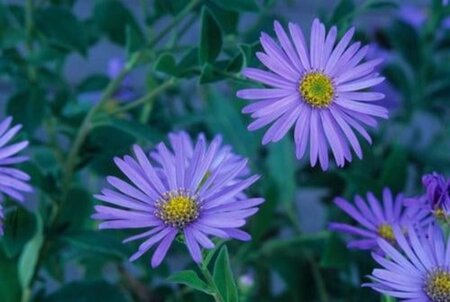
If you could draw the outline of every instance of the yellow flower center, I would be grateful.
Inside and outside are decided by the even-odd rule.
[[[326,75],[320,72],[311,72],[304,75],[300,82],[299,87],[299,91],[303,97],[306,102],[313,107],[321,108],[328,107],[332,102],[334,98],[335,94],[335,89],[332,80]]]
[[[450,301],[450,272],[446,269],[439,268],[433,272],[429,274],[425,283],[424,290],[425,292],[432,302],[446,302]]]
[[[183,189],[178,190],[165,193],[155,204],[156,208],[155,212],[155,216],[160,218],[165,224],[173,227],[182,228],[187,224],[193,221],[198,218],[199,214],[199,205],[197,196],[193,196],[187,191]]]
[[[394,232],[391,225],[387,224],[381,224],[378,228],[378,235],[386,240],[391,242],[395,242],[395,237]]]
[[[437,209],[433,211],[433,213],[436,219],[441,220],[446,220],[447,216],[446,211],[441,208],[437,208]]]

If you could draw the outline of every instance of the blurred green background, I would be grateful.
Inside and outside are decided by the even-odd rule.
[[[441,1],[339,0],[296,1],[292,0],[156,0],[152,1],[86,0],[38,0],[4,1],[0,2],[0,117],[12,115],[15,122],[25,125],[21,136],[31,141],[27,153],[33,159],[21,167],[31,175],[35,191],[23,207],[7,199],[5,235],[0,241],[0,301],[210,301],[210,297],[166,280],[172,273],[194,266],[183,245],[174,245],[164,263],[157,270],[150,267],[148,254],[131,265],[127,259],[138,245],[120,243],[130,233],[99,231],[90,216],[97,201],[91,196],[99,191],[106,175],[119,174],[112,162],[112,157],[129,153],[131,144],[138,143],[147,150],[165,139],[168,132],[184,129],[193,135],[203,131],[209,138],[220,133],[236,152],[249,158],[252,170],[264,176],[249,193],[266,197],[267,201],[246,227],[254,239],[250,242],[227,242],[232,269],[243,301],[381,301],[378,295],[361,287],[374,265],[368,252],[348,251],[344,238],[327,231],[327,222],[349,220],[331,204],[335,196],[352,197],[372,190],[379,197],[383,186],[410,195],[420,192],[420,175],[433,170],[449,175],[450,167],[450,9],[442,7]],[[364,158],[352,162],[342,169],[332,168],[326,172],[310,167],[306,159],[296,160],[292,134],[275,144],[261,147],[262,131],[251,133],[246,130],[249,119],[239,112],[245,103],[234,96],[241,87],[255,86],[239,74],[244,66],[259,66],[254,54],[260,47],[258,40],[261,30],[273,35],[273,21],[299,23],[307,33],[314,17],[318,17],[329,26],[337,25],[341,34],[352,25],[356,25],[356,39],[372,46],[370,56],[386,59],[379,71],[388,78],[378,89],[386,94],[385,104],[390,110],[390,120],[382,122],[373,134],[373,145],[363,144]],[[86,116],[94,106],[96,112],[86,125]]]

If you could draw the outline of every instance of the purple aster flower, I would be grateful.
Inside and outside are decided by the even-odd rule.
[[[0,123],[0,235],[3,235],[3,224],[4,216],[2,203],[5,195],[20,202],[24,202],[24,197],[23,192],[32,192],[32,187],[26,183],[30,179],[29,175],[17,169],[9,167],[12,165],[26,161],[28,158],[23,156],[19,156],[16,154],[28,146],[28,141],[24,141],[7,145],[14,137],[18,133],[22,126],[18,125],[11,127],[12,117],[8,117]]]
[[[450,240],[445,240],[440,229],[436,227],[432,227],[424,234],[416,232],[413,227],[408,227],[408,235],[405,236],[404,231],[398,227],[394,227],[394,233],[397,240],[397,246],[394,247],[390,242],[382,239],[378,239],[379,246],[386,256],[385,258],[373,253],[373,257],[383,268],[373,270],[371,278],[373,282],[364,285],[384,294],[401,299],[401,301],[418,302],[443,302],[450,301]]]
[[[209,145],[201,134],[193,146],[185,133],[169,135],[172,151],[168,149],[164,143],[160,143],[149,159],[138,145],[133,147],[135,157],[114,158],[116,164],[129,180],[129,183],[113,176],[106,178],[114,189],[104,189],[96,198],[111,205],[105,206],[95,206],[96,212],[93,217],[103,221],[99,227],[105,229],[145,228],[144,232],[126,239],[125,242],[145,238],[139,249],[129,260],[133,261],[146,253],[152,246],[157,245],[151,261],[152,266],[156,267],[161,263],[177,234],[182,234],[192,258],[197,262],[202,262],[201,248],[213,248],[214,244],[208,237],[212,235],[221,238],[234,238],[240,240],[250,240],[250,235],[239,229],[246,223],[246,219],[256,213],[259,205],[265,200],[261,198],[249,198],[241,193],[257,180],[259,176],[242,177],[242,173],[246,170],[248,160],[235,156],[228,147],[221,146],[221,137],[216,137]]]
[[[328,150],[330,146],[336,162],[339,167],[352,160],[351,147],[360,159],[363,153],[354,131],[359,132],[370,144],[371,140],[363,125],[375,127],[378,121],[373,117],[388,118],[388,112],[384,107],[370,103],[384,99],[383,93],[369,92],[368,89],[382,82],[384,78],[379,76],[373,69],[382,61],[377,59],[361,63],[368,51],[368,46],[362,47],[359,42],[350,43],[355,30],[351,29],[337,42],[337,29],[333,26],[327,34],[324,25],[316,19],[312,24],[311,40],[309,48],[299,26],[293,23],[289,24],[289,36],[277,21],[274,25],[279,44],[266,34],[262,32],[261,43],[265,52],[257,52],[257,57],[270,71],[251,68],[244,69],[243,75],[268,86],[264,88],[244,89],[237,92],[238,97],[254,102],[243,109],[243,113],[250,113],[255,120],[247,128],[252,131],[272,124],[263,137],[262,144],[279,141],[295,124],[296,155],[298,159],[302,158],[309,144],[310,162],[313,167],[319,161],[323,170],[327,170],[329,162]]]
[[[115,92],[113,97],[118,99],[120,101],[127,102],[131,101],[135,99],[137,95],[132,85],[132,79],[128,74],[123,80],[121,84]],[[123,58],[119,57],[115,57],[108,61],[108,69],[107,73],[110,79],[114,79],[117,78],[125,67],[125,62]]]
[[[349,242],[348,247],[358,249],[370,249],[378,251],[377,242],[377,238],[383,238],[393,243],[396,241],[393,230],[394,226],[405,228],[408,223],[422,227],[423,214],[419,213],[414,216],[408,215],[407,209],[404,206],[403,195],[399,194],[394,198],[390,189],[386,188],[383,191],[383,199],[382,204],[371,192],[367,193],[367,203],[361,196],[356,196],[354,200],[354,205],[342,198],[336,198],[334,202],[338,207],[344,211],[360,225],[354,226],[343,223],[331,223],[329,229],[356,236],[358,238]]]
[[[404,202],[413,209],[423,213],[428,216],[434,217],[443,220],[448,219],[450,214],[450,180],[444,176],[434,172],[431,174],[427,174],[422,177],[422,181],[423,185],[426,190],[426,194],[415,198],[409,198]]]

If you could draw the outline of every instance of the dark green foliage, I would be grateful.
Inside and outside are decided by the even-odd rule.
[[[381,301],[377,294],[360,286],[375,266],[368,253],[347,250],[345,238],[326,229],[329,221],[351,222],[332,202],[335,195],[348,198],[371,191],[379,197],[384,187],[410,195],[421,194],[420,175],[435,170],[450,175],[450,30],[442,24],[450,15],[450,8],[444,8],[441,1],[413,1],[428,13],[428,17],[420,27],[398,17],[401,6],[412,1],[369,0],[310,1],[296,0],[193,0],[189,1],[61,0],[43,1],[25,0],[0,2],[0,116],[12,115],[23,127],[17,140],[28,139],[31,145],[23,152],[32,160],[17,166],[32,176],[33,191],[23,205],[6,198],[2,204],[5,210],[5,234],[0,240],[0,301],[86,301],[211,301],[213,294],[221,301],[299,301],[306,302]],[[312,17],[320,17],[329,27],[336,24],[340,36],[352,25],[356,25],[356,40],[379,46],[388,54],[381,70],[395,93],[386,95],[391,117],[371,133],[373,144],[361,141],[364,156],[339,169],[332,167],[327,173],[309,166],[309,158],[297,159],[292,131],[278,143],[261,146],[262,131],[248,132],[249,117],[240,112],[246,103],[235,96],[238,89],[258,86],[239,74],[246,67],[263,67],[254,54],[262,49],[259,40],[262,30],[274,37],[273,21],[278,19],[285,28],[289,22],[299,23],[307,34]],[[198,266],[191,261],[184,245],[179,243],[172,246],[164,263],[156,269],[151,268],[149,254],[130,264],[127,259],[139,248],[140,241],[123,244],[122,240],[143,230],[98,231],[98,223],[91,218],[98,201],[93,197],[104,185],[106,175],[123,176],[113,163],[113,157],[129,154],[133,144],[140,144],[147,152],[161,141],[167,141],[167,133],[183,129],[195,137],[202,131],[209,139],[218,134],[239,154],[248,158],[250,169],[263,177],[246,193],[252,196],[263,196],[266,201],[244,229],[253,236],[251,242],[217,241],[215,250],[204,252],[204,262]],[[320,191],[321,217],[314,217],[302,192]],[[118,56],[124,63],[111,73],[106,65]],[[315,228],[300,220],[301,215],[321,226]],[[253,285],[243,282],[250,275]]]

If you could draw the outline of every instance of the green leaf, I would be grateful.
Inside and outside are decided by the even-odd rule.
[[[36,217],[31,213],[21,207],[19,207],[12,212],[6,215],[6,219],[4,229],[5,233],[3,239],[3,244],[6,255],[9,258],[17,256],[23,249],[25,245],[33,236],[36,232]]]
[[[154,65],[154,69],[157,71],[165,73],[172,76],[176,76],[178,75],[178,71],[177,64],[175,58],[172,54],[168,53],[162,53],[157,59]]]
[[[258,11],[258,6],[254,0],[229,0],[225,1],[219,0],[213,0],[216,4],[226,9],[239,12],[248,11]]]
[[[66,230],[78,230],[83,229],[93,209],[92,195],[87,191],[80,187],[73,187],[68,191],[67,198],[61,207],[60,212],[57,223]]]
[[[44,240],[42,220],[41,220],[40,216],[36,216],[37,218],[37,230],[33,238],[26,244],[22,253],[19,259],[18,268],[19,278],[22,289],[27,290],[34,274],[35,269],[38,262],[40,251]]]
[[[328,268],[343,269],[348,267],[350,259],[349,253],[347,247],[339,236],[333,233],[327,240],[322,260],[321,261],[321,266]]]
[[[377,0],[379,1],[374,1],[368,4],[367,9],[391,9],[398,8],[399,6],[399,4],[391,0]]]
[[[191,270],[186,270],[188,271],[181,271],[174,274],[170,276],[167,280],[168,281],[174,283],[183,284],[189,287],[207,294],[211,294],[211,290],[207,284],[202,280],[201,280],[196,272]]]
[[[341,24],[350,21],[349,19],[354,11],[355,10],[356,6],[353,0],[341,0],[338,4],[334,10],[329,23],[332,24]]]
[[[250,158],[255,158],[258,146],[255,135],[247,131],[240,109],[239,101],[234,99],[225,98],[216,91],[208,90],[207,96],[208,104],[207,119],[206,117],[207,124],[214,133],[221,133],[227,142],[231,143],[235,148],[237,153]]]
[[[43,10],[36,13],[36,28],[39,29],[52,44],[71,50],[77,51],[81,54],[85,56],[87,47],[87,37],[85,31],[84,26],[70,10],[57,6],[51,6]]]
[[[384,187],[388,187],[395,192],[399,192],[403,191],[407,179],[408,159],[407,152],[401,146],[397,145],[392,150],[385,161],[384,161],[381,178],[380,179],[380,188]]]
[[[226,246],[223,246],[218,255],[214,265],[213,278],[215,284],[224,301],[235,302],[239,301],[238,293],[237,288],[229,260],[229,256],[228,251]]]
[[[218,22],[215,17],[210,10],[205,7],[203,7],[201,14],[201,33],[200,38],[199,59],[202,64],[208,62],[214,62],[220,53],[222,46],[222,31]]]
[[[198,50],[194,48],[188,51],[181,59],[178,64],[173,54],[169,53],[162,53],[157,59],[154,66],[155,70],[166,74],[172,76],[180,78],[189,78],[195,76],[199,74]]]
[[[0,301],[5,302],[14,302],[21,301],[21,297],[22,291],[21,286],[19,282],[17,268],[17,263],[16,259],[11,259],[0,249],[0,285]]]
[[[237,34],[238,29],[239,17],[240,16],[238,12],[232,10],[226,9],[221,6],[217,5],[214,1],[209,1],[204,3],[211,11],[214,15],[221,26],[222,29],[225,36],[229,34]],[[221,1],[223,4],[227,2]]]
[[[191,78],[189,77],[195,76],[199,74],[199,61],[198,50],[197,48],[193,48],[184,55],[180,61],[177,68],[179,69],[178,73],[180,77]]]
[[[219,68],[211,64],[207,63],[203,65],[203,66],[199,80],[199,84],[203,85],[206,84],[211,83],[225,79],[225,77],[217,70],[221,70],[220,66]],[[225,68],[225,66],[223,63],[222,66],[223,64]]]
[[[127,247],[120,242],[116,237],[108,235],[104,231],[102,232],[90,230],[85,230],[81,231],[75,231],[69,232],[61,236],[60,240],[71,245],[80,251],[95,253],[108,256],[115,258],[122,259],[128,257],[129,253]]]
[[[109,39],[114,42],[121,45],[126,45],[126,33],[127,27],[133,30],[133,35],[137,36],[133,38],[134,40],[138,36],[142,37],[139,39],[143,41],[143,35],[138,25],[131,12],[126,8],[122,2],[115,0],[101,0],[96,2],[94,9],[94,20],[101,31],[105,32]]]
[[[182,0],[173,0],[169,1],[165,0],[155,0],[153,2],[155,13],[155,15],[159,16],[168,14],[172,15],[176,15],[182,11],[186,6],[189,2],[190,1]]]
[[[130,301],[121,290],[119,286],[111,284],[105,281],[81,281],[77,282],[73,282],[65,285],[45,299],[48,302],[97,302],[101,301],[116,302],[125,302]]]
[[[127,120],[115,118],[106,118],[108,119],[103,119],[94,123],[94,127],[112,127],[117,129],[133,137],[138,140],[142,140],[155,143],[162,140],[164,136],[157,130],[153,128],[148,125],[144,125],[132,120]]]
[[[126,30],[126,48],[127,58],[131,58],[133,54],[139,50],[144,47],[145,43],[142,33],[139,31],[134,27],[127,25]]]
[[[408,23],[396,20],[391,24],[393,25],[386,29],[386,34],[389,39],[390,44],[392,45],[395,51],[399,52],[406,61],[413,67],[420,67],[424,59],[424,47],[421,38],[415,28]],[[414,47],[414,51],[410,50]]]
[[[296,184],[295,177],[296,167],[295,146],[290,136],[287,136],[279,142],[269,146],[269,154],[267,158],[267,163],[268,175],[273,178],[277,186],[279,201],[289,204],[293,204],[295,197]]]
[[[240,72],[245,65],[245,58],[242,52],[240,52],[229,62],[226,68],[226,71],[232,73],[236,73]]]
[[[329,239],[331,233],[325,232],[321,232],[312,234],[306,234],[299,236],[287,239],[275,239],[263,244],[261,248],[256,252],[256,255],[267,255],[271,254],[276,255],[284,250],[286,251],[295,250],[295,248],[312,246],[321,244],[325,241]]]
[[[30,90],[24,91],[19,92],[11,97],[8,102],[7,109],[8,114],[14,116],[14,123],[18,123],[22,124],[25,130],[31,133],[35,132],[41,123],[45,115],[47,102],[41,89],[31,89]]]

